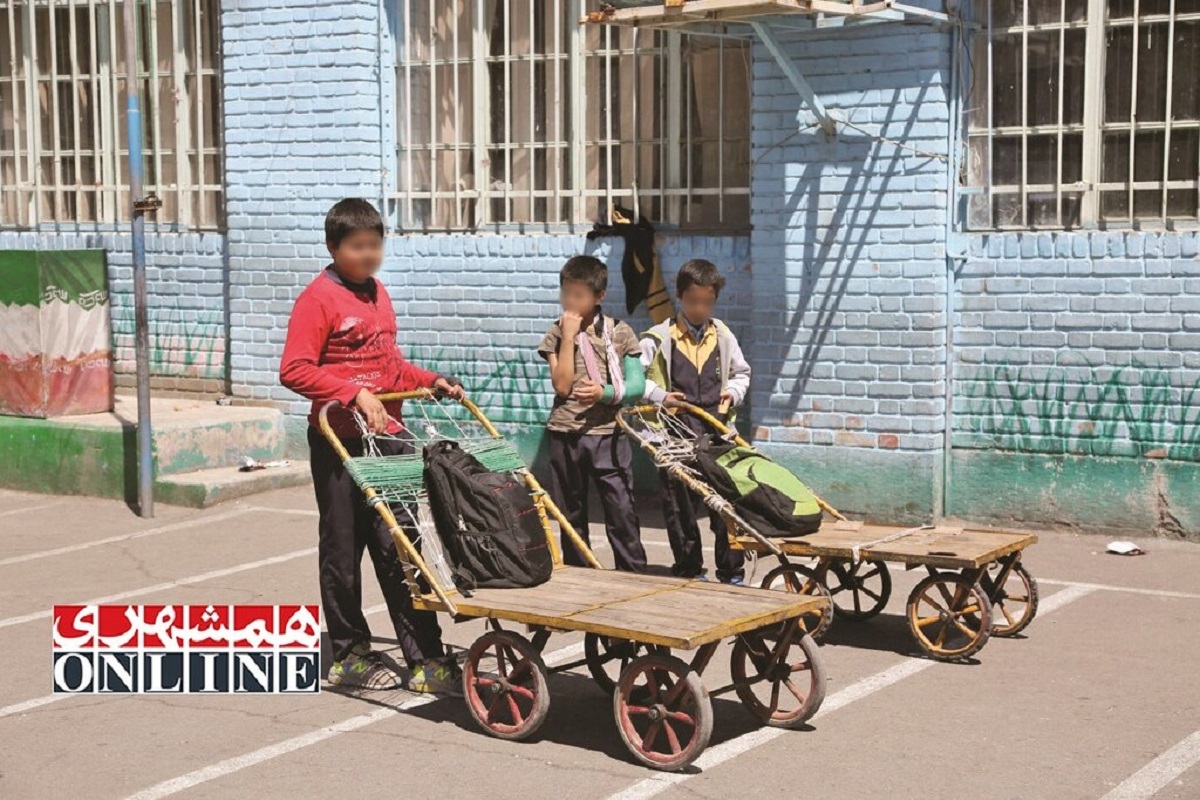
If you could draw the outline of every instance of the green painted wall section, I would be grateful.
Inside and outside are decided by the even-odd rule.
[[[948,494],[949,515],[993,523],[1035,526],[1056,525],[1078,527],[1091,532],[1110,530],[1145,535],[1155,534],[1177,538],[1200,538],[1200,470],[1193,464],[1156,459],[1008,453],[978,450],[954,450],[954,467]]]

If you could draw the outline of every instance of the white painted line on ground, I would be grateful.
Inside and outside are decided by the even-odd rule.
[[[56,507],[62,505],[62,501],[59,501],[50,503],[2,511],[0,511],[0,517],[43,510]]]
[[[421,696],[406,701],[395,707],[384,708],[344,720],[325,727],[254,751],[230,758],[155,785],[129,796],[128,800],[159,800],[209,781],[214,780],[343,734],[357,730],[392,717],[404,711],[432,703],[438,698],[431,696]],[[582,643],[577,643],[546,654],[544,660],[548,667],[580,657],[584,652]]]
[[[286,553],[282,555],[199,574],[107,596],[75,602],[65,601],[59,604],[86,605],[110,603],[197,583],[285,562],[312,555],[318,551],[316,547]],[[4,628],[51,617],[53,610],[47,610],[0,620],[0,628]]]
[[[673,787],[790,732],[784,729],[764,727],[709,748],[693,764],[701,771],[697,773],[667,773],[657,774],[638,782],[611,796],[609,800],[642,800],[653,797]],[[828,696],[813,719],[818,720],[825,716],[939,664],[931,660],[911,659],[869,676]],[[1069,587],[1046,598],[1040,604],[1038,618],[1096,591],[1086,587]]]
[[[1144,800],[1152,797],[1184,773],[1200,762],[1200,731],[1197,731],[1157,757],[1144,767],[1136,772],[1104,796],[1101,800]]]
[[[0,708],[0,719],[10,716],[18,715],[37,708],[69,698],[88,697],[94,698],[98,696],[93,694],[79,694],[60,693],[47,695]],[[388,610],[386,604],[382,603],[362,609],[365,617]]]
[[[295,509],[279,508],[259,506],[248,506],[248,510],[259,512],[265,512],[287,514],[314,517],[319,517],[319,511],[308,509]]]
[[[1125,586],[1069,581],[1053,579],[1035,578],[1039,584],[1043,584],[1070,587],[1084,587],[1097,590],[1120,592],[1169,598],[1188,599],[1200,599],[1200,594],[1167,590],[1161,590],[1138,588]]]
[[[222,522],[235,517],[256,511],[258,509],[241,508],[205,517],[199,517],[137,532],[119,535],[89,542],[0,559],[0,567],[85,550],[103,545],[138,539],[212,523]]]

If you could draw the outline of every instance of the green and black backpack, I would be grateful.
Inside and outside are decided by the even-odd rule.
[[[764,536],[786,537],[810,534],[819,530],[823,514],[813,493],[790,471],[749,447],[741,447],[713,433],[699,436],[696,447],[696,466],[707,482],[724,498],[733,504],[738,514]]]

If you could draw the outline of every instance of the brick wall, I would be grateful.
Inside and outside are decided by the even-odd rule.
[[[752,237],[756,438],[840,506],[894,519],[931,514],[940,457],[943,405],[946,166],[935,156],[947,153],[948,39],[929,28],[881,26],[869,31],[785,40],[787,49],[828,107],[859,128],[842,129],[832,141],[819,130],[796,130],[813,122],[785,75],[761,45],[754,52],[753,185],[754,232]],[[922,154],[879,140],[878,136],[904,142]]]
[[[153,389],[213,393],[225,391],[226,358],[224,236],[213,233],[184,234],[151,232],[146,235],[149,326],[152,385]],[[0,231],[0,249],[103,249],[107,253],[114,350],[114,366],[117,387],[133,387],[135,380],[131,235],[127,232],[67,232],[61,233]]]

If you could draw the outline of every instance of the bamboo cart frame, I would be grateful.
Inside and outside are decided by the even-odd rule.
[[[449,614],[457,621],[486,618],[490,628],[469,648],[463,668],[463,689],[471,715],[488,734],[516,741],[533,735],[545,720],[549,708],[548,673],[586,666],[602,689],[612,693],[614,714],[622,740],[637,760],[655,769],[674,770],[688,766],[705,749],[712,730],[711,696],[734,690],[745,706],[766,725],[794,728],[804,724],[818,709],[825,695],[825,670],[816,646],[799,621],[804,614],[820,613],[828,601],[823,597],[788,595],[679,579],[604,570],[589,547],[526,468],[513,471],[523,479],[537,508],[555,564],[551,579],[540,586],[518,589],[476,589],[468,595],[442,583],[376,486],[359,484],[367,502],[383,518],[394,540],[416,608]],[[584,632],[585,658],[548,669],[541,655],[552,633]],[[732,684],[710,691],[700,680],[722,641],[732,639]],[[550,522],[552,518],[587,561],[588,567],[565,566]],[[353,459],[330,426],[327,413],[338,404],[332,401],[319,412],[319,428],[344,463]],[[464,397],[460,403],[494,440],[504,438],[474,403]],[[382,401],[438,401],[434,392],[424,390],[379,396]],[[527,637],[502,627],[505,622],[526,626]],[[689,663],[671,654],[670,650],[695,651]]]
[[[694,405],[683,403],[669,410],[650,404],[622,410],[618,422],[662,468],[724,517],[731,547],[751,553],[773,555],[780,563],[764,576],[761,587],[829,598],[829,604],[803,620],[807,631],[819,641],[835,616],[856,622],[879,615],[890,598],[891,580],[887,563],[902,563],[906,569],[924,568],[929,574],[913,589],[906,604],[906,620],[917,644],[933,659],[948,661],[963,660],[977,653],[992,636],[1013,636],[1025,629],[1036,615],[1038,599],[1037,583],[1020,561],[1024,550],[1038,540],[1035,534],[944,526],[899,527],[866,525],[851,521],[818,496],[815,501],[834,522],[804,537],[772,538],[741,518],[732,504],[722,497],[695,472],[668,455],[632,420],[662,413],[680,413],[694,415],[717,433],[742,447],[754,449],[744,438],[715,417]],[[816,559],[813,565],[794,563],[792,558]],[[848,596],[845,605],[837,601],[843,593]]]

